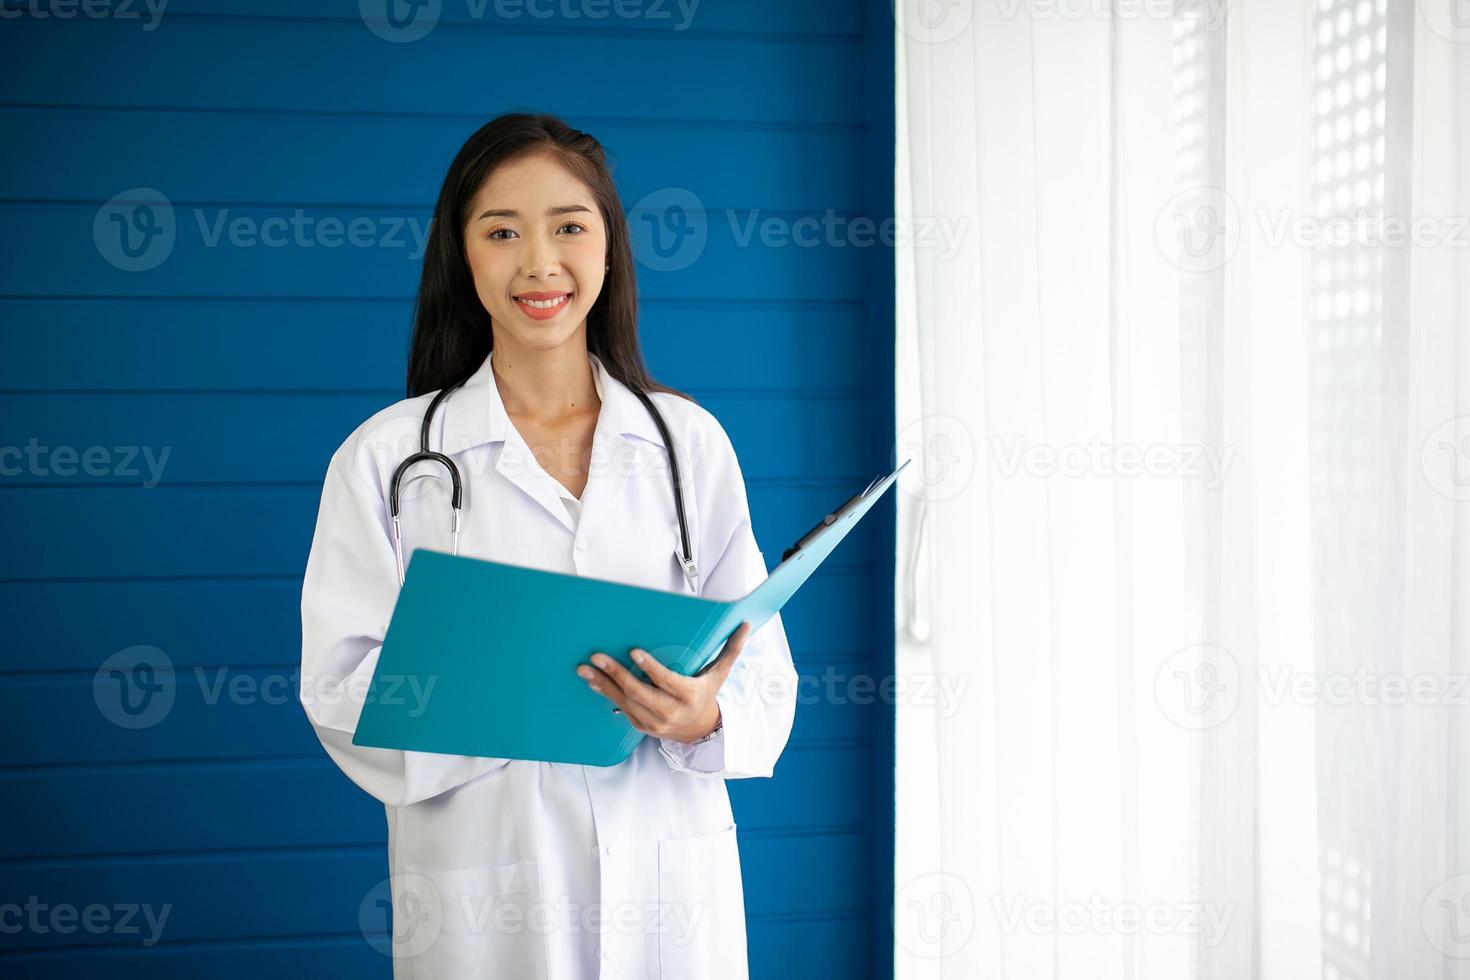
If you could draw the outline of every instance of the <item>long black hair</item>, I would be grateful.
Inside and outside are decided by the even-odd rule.
[[[550,152],[593,193],[607,231],[609,268],[601,292],[587,316],[587,346],[612,376],[634,391],[664,391],[694,400],[686,394],[653,381],[644,363],[637,331],[637,286],[626,217],[609,172],[602,145],[592,135],[574,129],[550,114],[518,112],[501,115],[481,127],[465,142],[452,162],[439,193],[426,246],[410,345],[406,390],[410,398],[463,382],[479,368],[492,349],[491,317],[476,293],[462,239],[474,197],[497,167],[535,152]]]

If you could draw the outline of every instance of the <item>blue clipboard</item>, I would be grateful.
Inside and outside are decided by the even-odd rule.
[[[826,517],[783,554],[782,561],[763,582],[740,600],[724,601],[419,549],[413,553],[352,741],[358,746],[610,767],[625,760],[646,736],[575,675],[575,667],[599,649],[642,678],[628,655],[633,646],[646,650],[669,669],[690,676],[709,666],[742,621],[750,620],[752,633],[777,613],[897,478],[909,459],[890,474],[877,478]]]

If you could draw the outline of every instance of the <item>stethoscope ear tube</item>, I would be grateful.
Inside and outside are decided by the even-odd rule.
[[[419,462],[437,462],[447,470],[451,481],[451,517],[452,553],[458,555],[460,517],[463,489],[459,470],[452,460],[442,453],[425,450],[407,457],[396,467],[390,482],[390,512],[396,560],[400,587],[405,580],[405,565],[402,546],[399,493],[403,476],[410,467]]]
[[[448,472],[451,482],[451,517],[452,553],[457,555],[463,490],[460,472],[456,464],[446,455],[429,449],[430,430],[433,418],[439,406],[451,392],[463,384],[463,380],[455,384],[446,386],[431,400],[421,424],[419,452],[409,455],[396,467],[390,481],[389,504],[399,584],[403,585],[405,578],[405,566],[402,544],[399,495],[402,479],[408,468],[419,462],[437,462]]]
[[[462,484],[458,468],[451,459],[442,453],[431,451],[421,451],[405,458],[396,468],[390,482],[390,514],[396,518],[400,514],[399,494],[402,478],[409,467],[420,462],[436,462],[443,466],[449,474],[451,482],[451,506],[456,512],[461,508],[462,494]]]

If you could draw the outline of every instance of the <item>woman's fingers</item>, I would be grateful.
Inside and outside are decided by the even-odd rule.
[[[690,679],[671,670],[659,662],[651,655],[639,648],[635,648],[632,655],[635,662],[658,688],[682,700],[687,692]]]
[[[729,672],[742,651],[746,640],[752,630],[749,621],[743,621],[734,633],[730,636],[720,654],[712,663],[709,669],[710,673],[719,672],[722,680]]]
[[[686,677],[668,669],[645,651],[635,648],[635,661],[653,683],[645,683],[619,662],[599,651],[590,656],[591,663],[578,664],[577,672],[591,687],[621,709],[632,725],[640,731],[657,736],[666,731],[682,731],[690,723],[692,716],[702,711],[710,697],[719,690],[742,651],[752,628],[749,621],[743,621],[727,640],[720,654],[698,676]]]
[[[617,687],[626,699],[650,711],[658,713],[662,707],[661,699],[670,695],[637,679],[622,665],[604,654],[598,653],[592,657],[594,671],[602,675],[603,683]]]
[[[615,707],[623,713],[634,727],[646,732],[656,723],[656,719],[650,717],[644,709],[629,700],[622,688],[608,679],[606,675],[599,671],[592,671],[597,676],[589,684],[592,690],[607,699]]]

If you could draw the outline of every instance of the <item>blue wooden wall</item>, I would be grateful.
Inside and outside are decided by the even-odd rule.
[[[0,70],[4,148],[0,162],[0,517],[3,656],[0,660],[0,974],[31,977],[388,977],[391,963],[364,937],[359,905],[386,873],[384,812],[327,761],[293,696],[299,653],[299,588],[327,457],[357,422],[399,397],[419,259],[416,245],[452,153],[483,121],[513,108],[554,112],[605,142],[634,227],[669,229],[666,205],[687,192],[703,209],[708,239],[690,262],[640,264],[644,348],[655,376],[694,395],[725,423],[745,468],[757,533],[768,560],[888,461],[892,442],[892,252],[847,235],[843,222],[892,214],[892,18],[885,0],[709,0],[682,7],[668,0],[608,2],[506,3],[430,0],[416,14],[437,19],[422,38],[406,40],[364,0],[171,0],[158,20],[142,3],[103,2],[93,13],[53,0],[0,0]],[[774,779],[731,782],[741,839],[754,977],[890,975],[892,710],[837,700],[803,704]],[[892,670],[892,496],[790,607],[785,620],[801,674],[882,675]],[[139,659],[155,662],[173,701],[159,717],[129,716],[115,679]],[[772,231],[805,216],[837,225],[835,244],[739,238],[748,221]],[[300,215],[301,241],[231,238],[230,221],[250,230]],[[155,243],[136,255],[121,240],[142,199],[151,225],[131,225]],[[157,937],[143,912],[169,910]],[[328,219],[363,229],[354,243]]]

